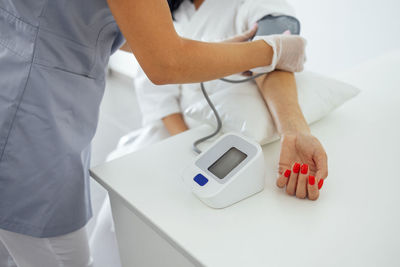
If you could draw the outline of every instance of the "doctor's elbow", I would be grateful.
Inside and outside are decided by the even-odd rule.
[[[168,84],[165,80],[160,74],[156,74],[147,72],[146,74],[149,80],[155,85],[163,85]]]
[[[183,82],[183,78],[180,71],[179,72],[180,67],[178,62],[174,60],[168,60],[168,59],[164,61],[166,62],[157,62],[157,66],[154,67],[147,71],[146,74],[149,79],[153,84],[158,85],[172,84],[181,83]]]
[[[172,74],[171,74],[170,70],[165,69],[162,71],[155,71],[147,72],[146,74],[149,79],[153,84],[158,85],[163,85],[177,83],[176,81],[175,83],[175,79],[171,78]]]
[[[163,54],[158,54],[156,63],[155,61],[147,70],[146,73],[148,77],[155,85],[176,84],[181,83],[185,83],[191,80],[187,73],[188,65],[188,60],[186,60],[187,56],[191,51],[186,44],[185,40],[181,40],[168,49],[164,49]]]
[[[172,69],[175,67],[169,65],[163,64],[159,64],[161,63],[157,62],[157,65],[150,68],[144,70],[148,78],[153,84],[158,85],[163,85],[176,83],[174,78],[172,78],[176,75],[174,73],[176,72]]]

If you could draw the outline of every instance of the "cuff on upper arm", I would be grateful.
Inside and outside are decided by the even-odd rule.
[[[255,23],[264,17],[268,15],[277,16],[282,15],[295,16],[294,8],[290,5],[284,0],[245,0],[239,9],[238,15],[238,19],[242,25],[242,31],[250,29]]]

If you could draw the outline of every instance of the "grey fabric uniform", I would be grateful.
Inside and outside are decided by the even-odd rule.
[[[107,5],[106,0],[0,0],[0,228],[10,231],[37,237],[52,237],[69,233],[83,227],[91,216],[91,209],[89,191],[89,181],[90,143],[96,129],[100,102],[104,93],[106,68],[110,54],[122,44],[123,38]]]

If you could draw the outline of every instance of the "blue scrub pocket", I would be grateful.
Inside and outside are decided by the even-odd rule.
[[[116,24],[114,19],[105,0],[87,0],[83,1],[79,0],[57,1],[48,1],[40,17],[40,29],[38,34],[35,52],[35,63],[43,66],[94,79],[104,79],[105,69],[111,50],[112,43],[116,38],[116,30],[109,25]],[[104,46],[103,38],[106,37],[106,43],[111,42],[108,46]]]
[[[37,39],[35,53],[34,63],[44,66],[68,72],[72,74],[80,75],[92,78],[97,78],[90,73],[93,66],[95,57],[95,47],[86,46],[57,35],[41,28],[40,28]]]

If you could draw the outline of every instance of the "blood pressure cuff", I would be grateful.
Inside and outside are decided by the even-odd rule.
[[[300,35],[300,23],[295,17],[284,15],[277,16],[267,15],[258,21],[258,29],[255,36],[261,36],[277,34],[281,34],[288,30],[289,30],[291,34]]]

